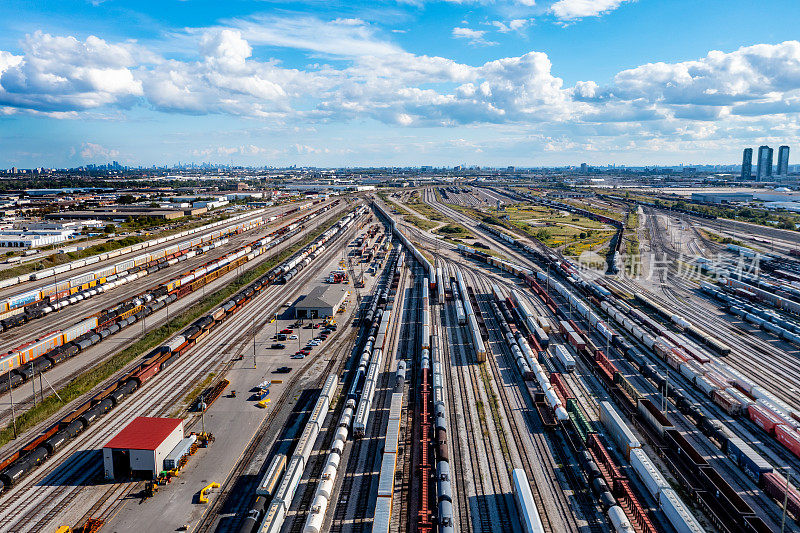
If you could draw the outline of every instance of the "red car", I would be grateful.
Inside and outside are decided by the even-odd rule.
[[[310,353],[310,349],[306,348],[303,349],[299,352],[305,355],[309,355]]]
[[[293,330],[288,328],[284,329],[279,332],[285,334],[289,334],[293,333]]]

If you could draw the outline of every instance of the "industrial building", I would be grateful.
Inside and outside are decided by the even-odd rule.
[[[34,230],[32,231],[11,229],[0,231],[0,247],[5,248],[34,248],[59,244],[67,241],[75,236],[74,230]]]
[[[184,438],[183,419],[167,418],[137,417],[103,447],[103,459],[105,478],[109,480],[133,477],[151,479],[155,478],[163,468],[164,461],[170,453]]]
[[[329,285],[322,285],[314,288],[299,302],[295,306],[295,318],[318,318],[328,316],[333,316],[336,311],[343,303],[349,293],[344,287],[334,284]]]
[[[87,211],[65,211],[48,214],[44,217],[51,220],[56,219],[90,219],[113,220],[119,220],[123,221],[129,218],[142,218],[146,217],[159,219],[170,220],[181,218],[186,214],[181,210],[165,210],[141,208],[132,209],[124,208],[114,208],[110,209],[102,209]]]
[[[718,204],[721,203],[745,203],[753,201],[754,197],[753,194],[745,193],[718,193],[692,193],[691,198],[693,202],[710,203]]]

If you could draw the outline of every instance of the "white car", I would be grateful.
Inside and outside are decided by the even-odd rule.
[[[293,334],[288,337],[290,341],[291,340],[296,340],[298,339],[298,335],[297,334]]]
[[[314,346],[318,346],[320,343],[321,342],[317,340],[313,340],[308,343],[308,344]]]

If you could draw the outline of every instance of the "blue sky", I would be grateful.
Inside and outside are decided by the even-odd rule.
[[[205,161],[251,165],[308,165],[329,166],[453,164],[506,165],[735,163],[743,146],[790,144],[796,151],[800,135],[800,44],[797,40],[800,1],[505,0],[328,2],[244,1],[4,0],[0,6],[0,167],[71,166],[115,160],[131,165]]]

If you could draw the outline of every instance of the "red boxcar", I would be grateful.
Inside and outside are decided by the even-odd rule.
[[[791,483],[788,488],[788,498],[787,495],[787,483],[785,477],[778,473],[774,472],[770,472],[762,474],[760,484],[766,494],[767,494],[782,505],[785,498],[787,501],[787,512],[796,518],[800,518],[800,493]]]
[[[773,415],[767,410],[757,405],[753,404],[748,407],[748,413],[751,420],[770,434],[774,434],[776,425],[780,424],[782,421]]]
[[[570,332],[568,335],[569,344],[570,344],[578,351],[583,350],[586,346],[584,340],[575,332]]]
[[[776,439],[780,442],[796,456],[800,458],[800,434],[792,428],[782,424],[775,425],[775,433]]]

